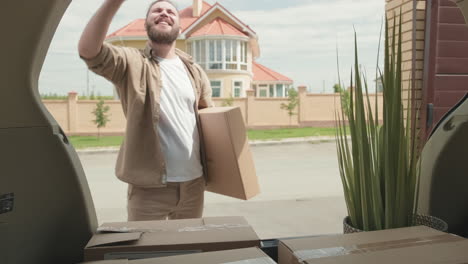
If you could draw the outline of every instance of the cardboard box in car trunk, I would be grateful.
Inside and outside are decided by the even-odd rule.
[[[290,239],[280,240],[278,248],[278,260],[279,264],[292,264],[313,263],[318,260],[332,257],[353,255],[399,248],[412,248],[429,244],[441,244],[456,241],[465,240],[460,237],[442,232],[423,226],[410,227],[377,231],[356,233],[343,235],[325,236],[306,238]]]
[[[246,200],[251,198],[260,192],[258,181],[256,174],[254,163],[250,149],[243,118],[239,107],[216,107],[199,110],[203,135],[207,165],[208,178],[207,187],[208,191],[232,197]]]
[[[163,221],[141,221],[103,224],[98,230],[102,233],[95,234],[88,243],[84,250],[84,255],[85,261],[123,258],[130,259],[147,258],[181,254],[196,253],[210,251],[225,250],[260,246],[260,240],[255,232],[243,217],[208,217],[200,219],[169,220]]]
[[[277,264],[271,258],[258,248],[246,248],[244,249],[240,249],[221,251],[209,252],[175,256],[155,258],[136,260],[123,260],[105,261],[87,262],[82,264],[192,264],[196,263],[211,264],[229,263],[234,264]]]
[[[457,264],[468,263],[468,240],[462,240],[450,242],[431,244],[426,244],[419,246],[401,248],[382,251],[369,252],[360,254],[354,254],[343,256],[332,257],[305,261],[304,264],[375,264],[373,263],[382,264],[425,264],[429,263],[450,264]]]

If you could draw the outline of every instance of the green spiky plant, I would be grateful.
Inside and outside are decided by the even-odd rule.
[[[390,45],[388,30],[388,23],[385,22],[385,38],[384,71],[378,74],[383,84],[383,123],[379,123],[378,103],[376,95],[373,110],[369,97],[366,77],[359,67],[356,34],[355,35],[355,61],[354,68],[351,78],[351,87],[348,117],[344,109],[336,113],[337,127],[336,140],[339,166],[349,218],[353,227],[366,231],[411,226],[415,214],[417,210],[417,200],[419,181],[419,166],[417,150],[417,139],[414,127],[415,123],[410,111],[413,107],[409,89],[406,115],[402,98],[402,69],[401,26],[397,35],[395,21],[393,28],[392,41]]]

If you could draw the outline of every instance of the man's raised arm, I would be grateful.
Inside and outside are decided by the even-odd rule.
[[[124,0],[105,0],[103,4],[93,16],[88,23],[85,28],[81,36],[78,46],[79,55],[85,59],[89,59],[93,58],[98,55],[101,49],[103,42],[105,38],[110,24],[114,16],[120,7]]]

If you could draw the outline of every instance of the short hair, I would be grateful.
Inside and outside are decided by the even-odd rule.
[[[166,2],[172,5],[177,11],[178,13],[179,11],[177,6],[173,1],[169,0],[155,0],[157,1],[153,1],[149,6],[147,10],[146,17],[147,17],[151,9],[156,3],[161,2]]]

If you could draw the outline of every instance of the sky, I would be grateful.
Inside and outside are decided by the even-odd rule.
[[[354,62],[354,31],[357,34],[359,61],[368,76],[375,76],[380,33],[385,7],[385,0],[220,0],[216,1],[206,0],[210,5],[218,2],[255,31],[259,39],[260,55],[258,62],[292,79],[295,87],[305,85],[311,93],[329,93],[333,91],[333,85],[338,82],[337,55],[338,51],[341,81],[348,86],[351,68]],[[87,22],[104,0],[72,0],[59,25],[50,46],[39,80],[39,90],[41,94],[66,94],[72,90],[82,95],[92,92],[102,95],[113,95],[113,87],[111,83],[89,71],[79,57],[77,51],[78,40]],[[150,0],[126,0],[113,20],[108,33],[112,33],[136,19],[143,18]],[[181,10],[191,5],[193,0],[174,0]],[[369,78],[369,86],[374,88],[373,78]]]

